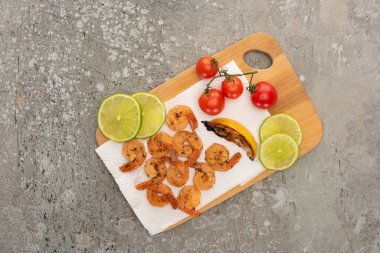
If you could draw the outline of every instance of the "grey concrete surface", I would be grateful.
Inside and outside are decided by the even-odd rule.
[[[302,1],[289,0],[251,1],[205,0],[178,1],[66,0],[0,0],[0,172],[0,252],[304,252],[379,252],[380,237],[379,108],[380,1],[336,0]],[[113,179],[94,151],[97,107],[105,97],[116,92],[131,93],[142,90],[149,90],[193,65],[199,56],[214,53],[251,34],[260,31],[272,34],[284,49],[313,101],[323,121],[324,135],[320,145],[288,171],[280,172],[187,223],[168,232],[151,237],[142,226],[123,197]]]

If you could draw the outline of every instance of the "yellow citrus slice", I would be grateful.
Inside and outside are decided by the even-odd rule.
[[[211,121],[201,121],[206,126],[207,130],[212,131],[217,135],[229,141],[233,142],[244,149],[251,160],[254,160],[257,150],[257,144],[253,136],[247,128],[238,122],[231,119],[225,118],[218,118]]]

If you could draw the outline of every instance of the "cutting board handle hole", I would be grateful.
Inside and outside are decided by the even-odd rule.
[[[272,60],[270,56],[264,52],[258,51],[250,51],[246,53],[245,53],[243,57],[246,64],[255,69],[266,69],[272,66]]]

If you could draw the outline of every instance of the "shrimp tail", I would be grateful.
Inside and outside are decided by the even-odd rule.
[[[193,131],[198,127],[198,121],[196,117],[192,111],[190,109],[190,111],[187,115],[190,126]]]
[[[199,162],[195,162],[195,163],[188,167],[191,167],[197,170],[201,170],[201,169],[204,164]]]
[[[134,170],[139,166],[135,166],[135,164],[131,162],[132,163],[126,163],[120,166],[119,168],[121,172],[129,172]]]
[[[238,153],[235,153],[227,163],[223,163],[217,164],[211,167],[216,171],[227,171],[229,170],[237,164],[240,160],[242,156],[241,153],[237,152]]]
[[[169,155],[171,160],[175,162],[178,161],[178,154],[176,149],[174,148],[170,148]]]
[[[230,168],[231,168],[237,164],[240,160],[242,156],[241,153],[238,152],[234,154],[231,158],[228,163],[229,167]]]
[[[181,208],[181,210],[191,216],[199,217],[201,214],[200,212],[194,209],[190,210],[183,208]]]
[[[165,196],[167,200],[168,201],[169,201],[173,209],[177,209],[178,204],[176,198],[172,195],[174,194],[169,193],[167,194],[165,194]]]
[[[144,190],[152,187],[155,183],[153,180],[149,180],[144,182],[143,182],[135,186],[136,189],[139,190]]]
[[[186,165],[186,163],[179,160],[178,159],[177,157],[174,161],[171,157],[169,157],[165,156],[167,157],[162,157],[163,161],[170,164],[174,166],[177,166]]]
[[[195,164],[201,153],[201,150],[195,150],[191,155],[187,161],[186,164],[186,166],[191,166]]]
[[[161,158],[162,160],[163,161],[167,163],[168,163],[172,164],[173,162],[170,157],[166,156],[165,156]]]

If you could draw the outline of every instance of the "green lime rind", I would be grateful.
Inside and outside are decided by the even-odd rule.
[[[142,139],[147,138],[157,133],[161,128],[165,121],[166,115],[166,110],[164,105],[159,98],[151,93],[145,92],[139,92],[132,95],[139,104],[141,109],[142,115],[142,124],[140,129],[136,136],[136,138]]]
[[[299,156],[299,147],[297,143],[290,135],[284,134],[275,134],[264,141],[260,146],[259,155],[259,159],[262,164],[266,169],[277,170],[284,170],[290,168],[297,160]]]
[[[141,126],[141,110],[139,105],[137,101],[131,96],[121,93],[117,93],[106,98],[102,103],[99,108],[98,115],[98,126],[101,132],[108,138],[116,142],[122,142],[130,140],[134,138],[138,132]]]
[[[259,132],[261,142],[263,142],[271,136],[277,134],[282,133],[287,134],[294,138],[299,147],[301,145],[303,136],[301,127],[297,120],[289,115],[285,114],[277,114],[272,116],[271,116],[264,120],[260,127]]]

